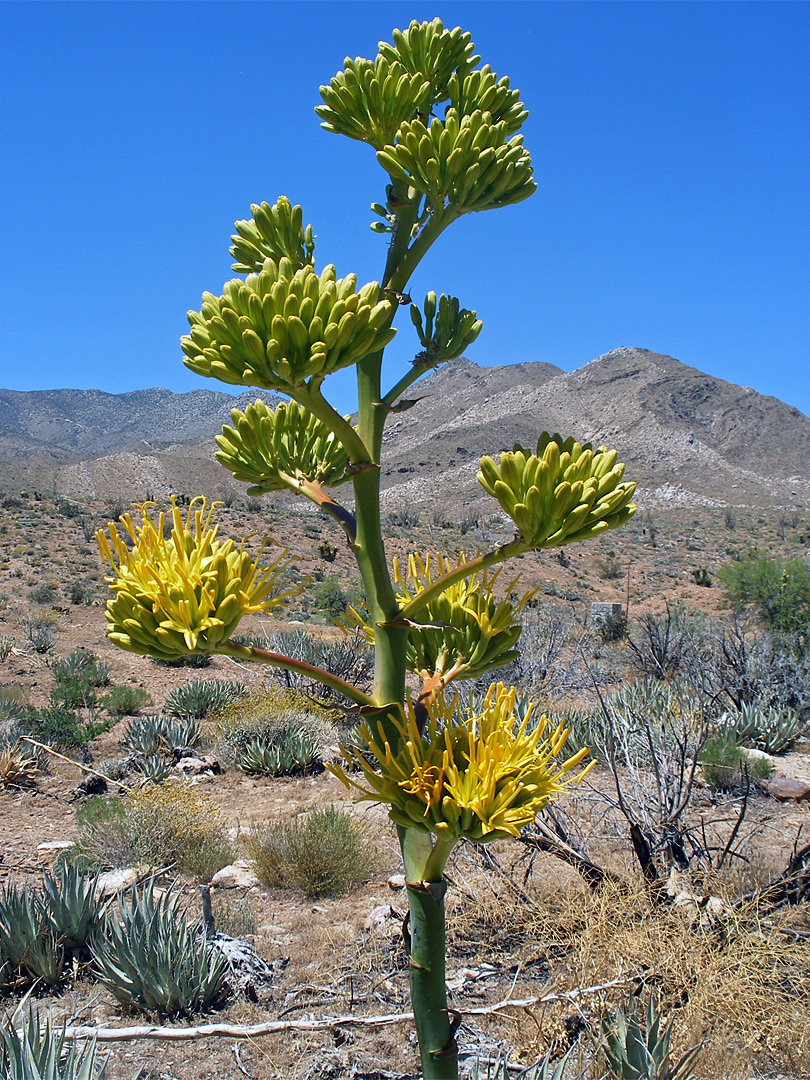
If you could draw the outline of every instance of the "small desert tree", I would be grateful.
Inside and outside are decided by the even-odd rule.
[[[342,531],[358,566],[366,599],[360,620],[376,656],[371,694],[322,669],[231,639],[241,616],[275,606],[285,557],[263,566],[231,541],[221,541],[203,500],[195,500],[185,519],[174,506],[169,537],[145,504],[137,523],[127,514],[98,540],[115,571],[107,614],[110,638],[123,648],[168,659],[195,653],[215,653],[301,671],[348,698],[364,717],[365,750],[345,752],[355,772],[334,771],[366,798],[387,803],[399,832],[408,884],[412,998],[425,1078],[457,1077],[457,1051],[445,991],[444,866],[460,837],[481,843],[518,835],[544,805],[577,776],[585,752],[561,759],[566,730],[516,714],[514,690],[493,683],[481,706],[466,706],[444,692],[453,678],[476,678],[516,657],[520,604],[494,597],[492,568],[521,554],[594,536],[627,520],[636,510],[616,452],[543,433],[536,447],[482,458],[478,480],[516,526],[513,540],[468,560],[413,554],[405,566],[390,566],[383,542],[380,513],[380,466],[384,426],[390,413],[407,408],[406,390],[429,371],[460,356],[479,334],[482,323],[454,297],[429,293],[419,308],[406,292],[413,270],[443,231],[462,215],[516,204],[535,192],[531,161],[518,132],[527,114],[517,92],[474,57],[470,35],[433,21],[395,32],[373,60],[351,59],[321,92],[323,127],[371,145],[385,176],[374,229],[388,240],[382,280],[357,287],[354,275],[338,280],[332,264],[315,271],[313,230],[286,198],[252,207],[252,219],[237,222],[231,251],[237,276],[217,295],[206,293],[182,344],[188,368],[227,383],[276,391],[291,399],[271,410],[261,400],[234,415],[218,440],[217,458],[254,495],[288,489],[313,501]],[[383,386],[383,353],[400,307],[408,307],[420,344],[409,371],[388,389]],[[333,409],[321,390],[327,374],[354,366],[359,394],[356,426]],[[352,487],[353,505],[329,493],[341,484]]]

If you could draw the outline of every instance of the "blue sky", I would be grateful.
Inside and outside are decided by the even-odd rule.
[[[68,3],[4,2],[0,127],[0,387],[23,390],[72,387],[119,392],[150,387],[229,389],[185,371],[178,341],[187,328],[185,313],[232,276],[228,246],[234,220],[248,216],[250,203],[284,194],[301,203],[317,234],[316,260],[368,281],[381,275],[386,239],[371,233],[369,204],[382,197],[384,176],[368,146],[322,131],[312,108],[346,54],[372,56],[394,27],[435,16],[471,31],[481,58],[520,89],[531,116],[524,128],[540,190],[520,206],[465,217],[445,233],[413,279],[415,297],[432,288],[454,294],[484,319],[484,330],[468,355],[481,365],[544,360],[570,371],[618,345],[643,346],[810,411],[810,151],[809,5],[804,3],[491,3],[282,2]],[[393,381],[417,348],[407,315],[389,354]],[[337,375],[332,397],[343,410],[353,406],[349,375]]]

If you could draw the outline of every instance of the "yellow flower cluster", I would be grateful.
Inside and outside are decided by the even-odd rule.
[[[95,534],[103,560],[109,562],[116,574],[107,580],[115,595],[107,604],[108,637],[125,650],[173,660],[191,653],[212,653],[231,636],[246,613],[269,610],[298,589],[282,593],[278,591],[279,578],[288,561],[285,553],[265,567],[258,566],[265,546],[255,561],[246,550],[229,539],[223,542],[217,539],[219,525],[211,525],[215,502],[206,513],[206,500],[200,496],[191,501],[185,522],[173,500],[171,515],[172,529],[168,539],[165,534],[165,514],[161,511],[156,521],[150,516],[150,502],[139,505],[142,521],[137,527],[128,513],[121,517],[122,531],[111,521],[108,536],[102,529]]]
[[[428,708],[428,720],[424,733],[420,732],[415,711],[410,706],[404,718],[392,720],[401,737],[397,753],[393,753],[379,721],[374,732],[368,723],[360,730],[376,763],[369,762],[368,755],[353,748],[343,750],[347,762],[362,771],[365,783],[356,781],[339,767],[331,767],[344,783],[361,791],[363,799],[390,804],[389,818],[399,825],[431,833],[446,843],[464,837],[480,843],[517,835],[532,821],[545,804],[560,794],[569,783],[580,781],[593,764],[592,760],[582,771],[574,771],[588,754],[587,747],[566,760],[558,759],[570,731],[562,723],[553,728],[545,715],[531,726],[532,705],[519,720],[515,710],[515,689],[492,683],[480,708],[462,709],[458,697],[448,704],[441,697]]]

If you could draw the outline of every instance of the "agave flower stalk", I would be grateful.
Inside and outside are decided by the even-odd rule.
[[[406,289],[416,268],[442,233],[461,215],[520,203],[536,190],[531,161],[519,131],[528,113],[509,80],[480,65],[469,34],[435,20],[394,31],[392,43],[381,42],[376,59],[351,59],[321,91],[323,128],[369,145],[384,173],[372,229],[388,241],[381,279],[358,288],[354,274],[338,279],[333,265],[315,269],[315,233],[288,198],[253,205],[251,220],[238,220],[231,250],[237,275],[217,293],[205,293],[182,344],[187,367],[234,385],[272,389],[292,400],[272,410],[260,402],[234,414],[218,440],[218,460],[256,494],[287,488],[310,499],[343,530],[362,582],[366,603],[354,614],[374,648],[374,685],[369,693],[303,661],[232,641],[242,615],[273,609],[282,597],[283,556],[263,568],[242,546],[220,541],[201,500],[184,521],[174,506],[170,539],[144,506],[139,527],[127,517],[98,538],[103,555],[114,569],[107,615],[111,639],[125,648],[167,658],[198,652],[212,652],[302,672],[350,699],[364,718],[365,752],[344,751],[359,773],[335,772],[364,798],[387,803],[401,840],[410,906],[411,986],[424,1080],[456,1080],[458,1054],[445,990],[444,867],[460,837],[482,843],[519,834],[543,806],[584,774],[586,749],[565,758],[566,727],[515,708],[515,690],[493,684],[481,707],[444,696],[445,687],[459,675],[479,676],[509,662],[518,647],[520,603],[493,595],[498,567],[512,557],[594,536],[627,520],[636,508],[615,451],[544,433],[533,450],[520,448],[481,460],[479,481],[516,529],[513,540],[465,559],[418,556],[392,568],[383,541],[380,492],[383,433],[389,415],[415,404],[401,396],[428,371],[461,355],[481,333],[481,321],[456,298],[430,291],[418,311]],[[401,307],[412,306],[415,359],[406,374],[383,380],[383,357]],[[322,393],[325,376],[351,366],[357,374],[357,422],[338,414]],[[421,694],[412,702],[405,685],[408,671],[422,680]],[[342,504],[330,489],[351,486],[354,507]]]

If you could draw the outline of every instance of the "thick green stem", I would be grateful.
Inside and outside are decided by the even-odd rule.
[[[446,998],[444,893],[446,889],[445,881],[408,883],[407,888],[409,898],[411,947],[410,960],[410,983],[412,1003],[420,1050],[424,1080],[455,1080],[458,1076],[458,1054]]]

